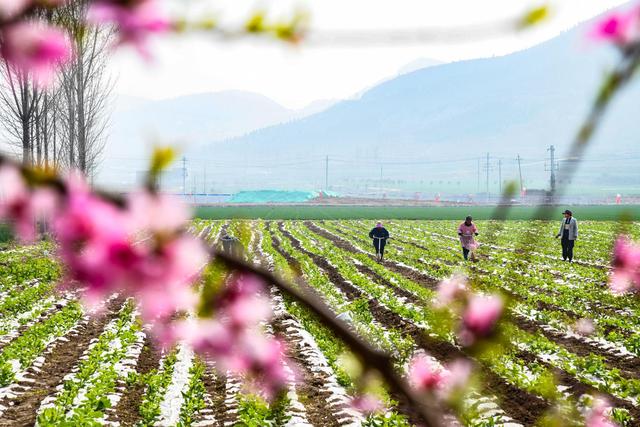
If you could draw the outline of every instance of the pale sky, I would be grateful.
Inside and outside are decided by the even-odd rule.
[[[310,13],[312,40],[344,30],[405,32],[412,29],[444,29],[457,39],[443,42],[424,41],[381,44],[375,40],[346,44],[309,43],[294,47],[277,42],[252,39],[227,43],[204,35],[160,38],[152,44],[154,63],[147,64],[131,51],[119,51],[112,62],[112,71],[118,77],[115,93],[154,99],[161,99],[196,93],[236,90],[251,91],[265,95],[289,108],[300,108],[315,100],[347,98],[360,91],[396,74],[401,67],[417,59],[430,58],[446,62],[505,54],[534,45],[626,1],[614,0],[559,0],[548,2],[552,9],[552,18],[534,29],[518,33],[509,31],[480,39],[474,36],[466,40],[458,40],[466,28],[489,28],[512,17],[521,16],[524,11],[542,3],[529,1],[499,0],[442,0],[437,2],[428,0],[278,0],[266,1],[227,0],[174,0],[182,6],[176,9],[195,17],[203,12],[214,14],[227,28],[236,25],[253,10],[260,8],[268,11],[272,17],[283,17],[300,7]]]

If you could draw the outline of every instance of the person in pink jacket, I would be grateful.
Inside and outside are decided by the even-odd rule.
[[[458,233],[462,247],[464,259],[467,260],[470,252],[477,248],[477,244],[475,241],[474,236],[478,236],[478,231],[476,226],[472,221],[472,216],[467,216],[464,222],[459,225],[458,229]]]

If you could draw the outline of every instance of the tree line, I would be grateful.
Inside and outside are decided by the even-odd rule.
[[[0,95],[0,119],[6,142],[22,160],[23,165],[60,169],[75,169],[90,177],[98,166],[104,146],[109,113],[109,102],[114,82],[106,71],[108,53],[115,32],[111,27],[87,25],[85,19],[90,4],[90,0],[73,0],[55,9],[35,10],[32,19],[50,22],[66,29],[70,38],[73,53],[69,61],[59,65],[51,77],[52,84],[43,85],[35,79],[31,72],[26,72],[6,61],[2,61]]]

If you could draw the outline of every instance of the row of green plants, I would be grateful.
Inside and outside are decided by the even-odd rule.
[[[555,393],[549,393],[556,390],[549,385],[553,385],[553,375],[541,365],[536,367],[537,372],[531,372],[530,364],[519,360],[517,354],[503,353],[501,363],[495,364],[496,358],[492,357],[486,360],[491,366],[492,370],[511,382],[515,382],[519,387],[547,398],[552,398]],[[583,373],[583,375],[577,375],[578,378],[600,389],[622,397],[628,397],[627,390],[635,391],[636,380],[616,377],[616,371],[604,368],[596,372]],[[553,361],[561,368],[579,367],[587,365],[586,361],[566,351],[559,346],[555,346],[552,342],[545,340],[541,337],[535,336],[538,341],[545,341],[548,350],[551,345],[554,352],[564,355],[562,359]],[[521,334],[509,333],[515,345],[521,344],[514,338],[519,338],[526,342],[525,338],[534,339],[530,334]],[[342,251],[328,244],[329,248],[322,253],[326,256],[330,252],[334,253]],[[612,378],[617,380],[616,386],[603,386]],[[404,317],[409,318],[402,310],[393,310]],[[539,347],[529,346],[530,350],[536,354]],[[586,381],[589,375],[596,376],[597,380]],[[517,375],[513,375],[515,366],[521,372]],[[338,256],[350,257],[350,254],[344,253]],[[318,236],[314,236],[314,240],[323,240]],[[573,369],[574,372],[580,372],[579,369]],[[295,237],[304,238],[302,234]],[[521,332],[517,328],[513,327],[515,331]],[[535,377],[537,381],[530,381]]]
[[[64,335],[77,324],[83,314],[81,306],[76,302],[70,302],[57,312],[44,321],[34,325],[2,349],[0,353],[0,386],[5,386],[14,382],[17,373],[30,367],[34,362],[47,348],[53,340]]]
[[[365,303],[360,305],[362,311],[369,311],[367,300],[370,298],[375,299],[388,309],[385,304],[389,304],[398,311],[390,310],[421,327],[425,333],[446,333],[447,339],[452,340],[451,336],[436,325],[430,326],[431,322],[436,323],[437,319],[427,310],[420,309],[416,306],[408,309],[406,301],[396,297],[387,287],[374,283],[354,270],[347,257],[331,244],[325,241],[326,245],[323,249],[313,248],[314,244],[321,244],[322,237],[317,236],[309,237],[309,233],[295,229],[300,224],[286,223],[287,230],[299,241],[304,249],[326,258],[343,274],[346,279],[353,283],[367,295],[358,300]],[[404,359],[399,357],[397,366],[400,371],[404,370],[403,360],[407,361],[417,347],[412,338],[408,337],[401,347],[384,348],[395,355],[405,355]],[[476,410],[473,405],[467,405],[464,409],[470,412],[460,414],[471,425],[487,425],[487,417]],[[373,318],[370,313],[362,315]],[[287,238],[279,235],[282,240]],[[469,389],[471,394],[475,389]],[[296,251],[292,247],[290,251]],[[306,273],[306,267],[302,271]]]
[[[316,344],[335,375],[337,382],[349,392],[354,393],[355,391],[353,380],[348,368],[344,367],[344,358],[348,353],[348,349],[343,342],[336,338],[334,334],[311,313],[294,300],[285,294],[282,298],[287,312],[302,325],[307,332],[312,336]],[[277,235],[278,233],[273,224],[271,228],[266,229],[261,238],[261,251],[269,256],[273,260],[274,269],[286,278],[294,284],[295,275],[291,269],[287,260],[273,248],[272,233]],[[364,424],[368,427],[378,426],[393,427],[408,427],[409,423],[404,416],[393,410],[389,410],[386,414],[368,415]],[[385,400],[389,406],[393,406],[395,403],[388,395]],[[280,246],[287,246],[291,249],[280,235],[279,236]],[[257,227],[262,229],[262,223]]]
[[[54,249],[46,250],[51,245],[48,243],[42,243],[35,247],[28,247],[25,252],[15,253],[11,253],[4,256],[0,255],[0,292],[6,292],[14,289],[18,290],[23,288],[28,284],[36,280],[43,283],[55,282],[60,279],[62,272],[60,265],[56,259],[50,255]]]
[[[206,372],[206,365],[196,357],[189,371],[189,381],[185,389],[182,393],[184,399],[180,411],[177,427],[185,427],[190,426],[196,422],[198,413],[206,407],[205,398],[206,390],[204,385],[203,378]]]
[[[108,395],[113,394],[119,381],[126,381],[126,377],[117,366],[126,356],[130,347],[141,339],[141,327],[135,309],[135,304],[132,300],[128,300],[119,311],[118,315],[105,329],[96,342],[92,344],[85,356],[80,361],[74,374],[63,381],[61,390],[50,402],[46,402],[36,418],[39,426],[97,426],[103,424],[106,411],[113,405]]]
[[[467,274],[472,275],[480,271],[474,282],[480,282],[493,289],[506,288],[520,299],[514,309],[518,312],[534,318],[542,324],[548,324],[566,333],[571,331],[578,318],[593,318],[596,326],[592,338],[600,338],[624,347],[630,352],[638,354],[640,339],[638,333],[640,329],[640,320],[634,315],[638,302],[631,296],[620,296],[612,295],[603,284],[595,285],[579,281],[579,285],[572,285],[576,281],[569,278],[567,283],[559,282],[549,271],[544,263],[530,263],[511,252],[496,258],[490,256],[480,264],[466,268]],[[428,257],[422,256],[421,268],[432,259],[445,259],[449,252],[428,241],[430,252]],[[411,252],[411,245],[404,244],[403,255]],[[407,230],[401,230],[403,239],[410,239]],[[558,307],[562,310],[552,310],[544,307]],[[632,314],[628,316],[623,313]]]
[[[623,316],[620,312],[628,301],[631,307],[638,305],[631,297],[618,297],[613,295],[600,285],[595,288],[575,286],[564,286],[553,279],[543,265],[521,266],[524,261],[511,252],[493,262],[491,258],[471,267],[458,261],[457,265],[451,258],[453,253],[438,242],[426,239],[419,249],[411,244],[402,244],[401,250],[391,256],[422,271],[439,280],[448,276],[457,269],[475,277],[474,282],[493,290],[506,289],[519,298],[515,310],[520,313],[525,313],[543,323],[547,323],[564,332],[571,331],[578,318],[593,318],[597,326],[595,336],[624,347],[631,352],[636,352],[638,348],[638,317]],[[400,240],[411,241],[411,230],[396,230]],[[544,307],[559,306],[562,310],[549,310]],[[355,236],[350,234],[349,239]]]
[[[174,348],[166,354],[161,361],[159,368],[156,368],[145,374],[130,373],[127,379],[127,385],[132,386],[137,385],[144,388],[144,396],[138,408],[138,412],[140,416],[139,426],[152,427],[159,419],[161,412],[160,406],[163,400],[165,392],[171,383],[175,364],[177,360],[177,352]]]
[[[313,239],[317,245],[315,251],[333,261],[334,265],[338,266],[343,277],[352,282],[368,296],[379,301],[389,310],[423,329],[425,333],[434,334],[440,339],[456,345],[455,337],[450,328],[443,325],[439,315],[436,311],[430,309],[428,305],[416,306],[408,303],[395,294],[393,290],[381,285],[377,285],[374,281],[353,269],[350,259],[352,255],[344,250],[337,248],[329,241],[318,235],[311,237],[300,229],[296,230],[295,227],[300,225],[289,223],[290,230],[297,239],[303,241]],[[534,373],[528,369],[527,364],[516,358],[512,358],[510,362],[510,374],[518,367],[520,373],[516,376],[510,375],[504,375],[503,364],[496,363],[495,354],[491,354],[481,358],[493,372],[501,376],[504,380],[530,392],[544,396],[548,394],[548,383],[547,379],[551,374],[543,375],[542,372]],[[314,248],[310,245],[305,248],[313,252]],[[383,267],[379,266],[373,270],[381,271]],[[504,357],[509,356],[505,352]]]

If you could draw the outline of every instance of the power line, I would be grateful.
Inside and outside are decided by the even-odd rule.
[[[305,37],[305,44],[312,47],[330,45],[347,46],[358,46],[439,43],[458,43],[492,38],[512,34],[519,28],[520,17],[499,20],[471,25],[461,25],[456,28],[428,27],[385,29],[339,29],[310,31]]]

